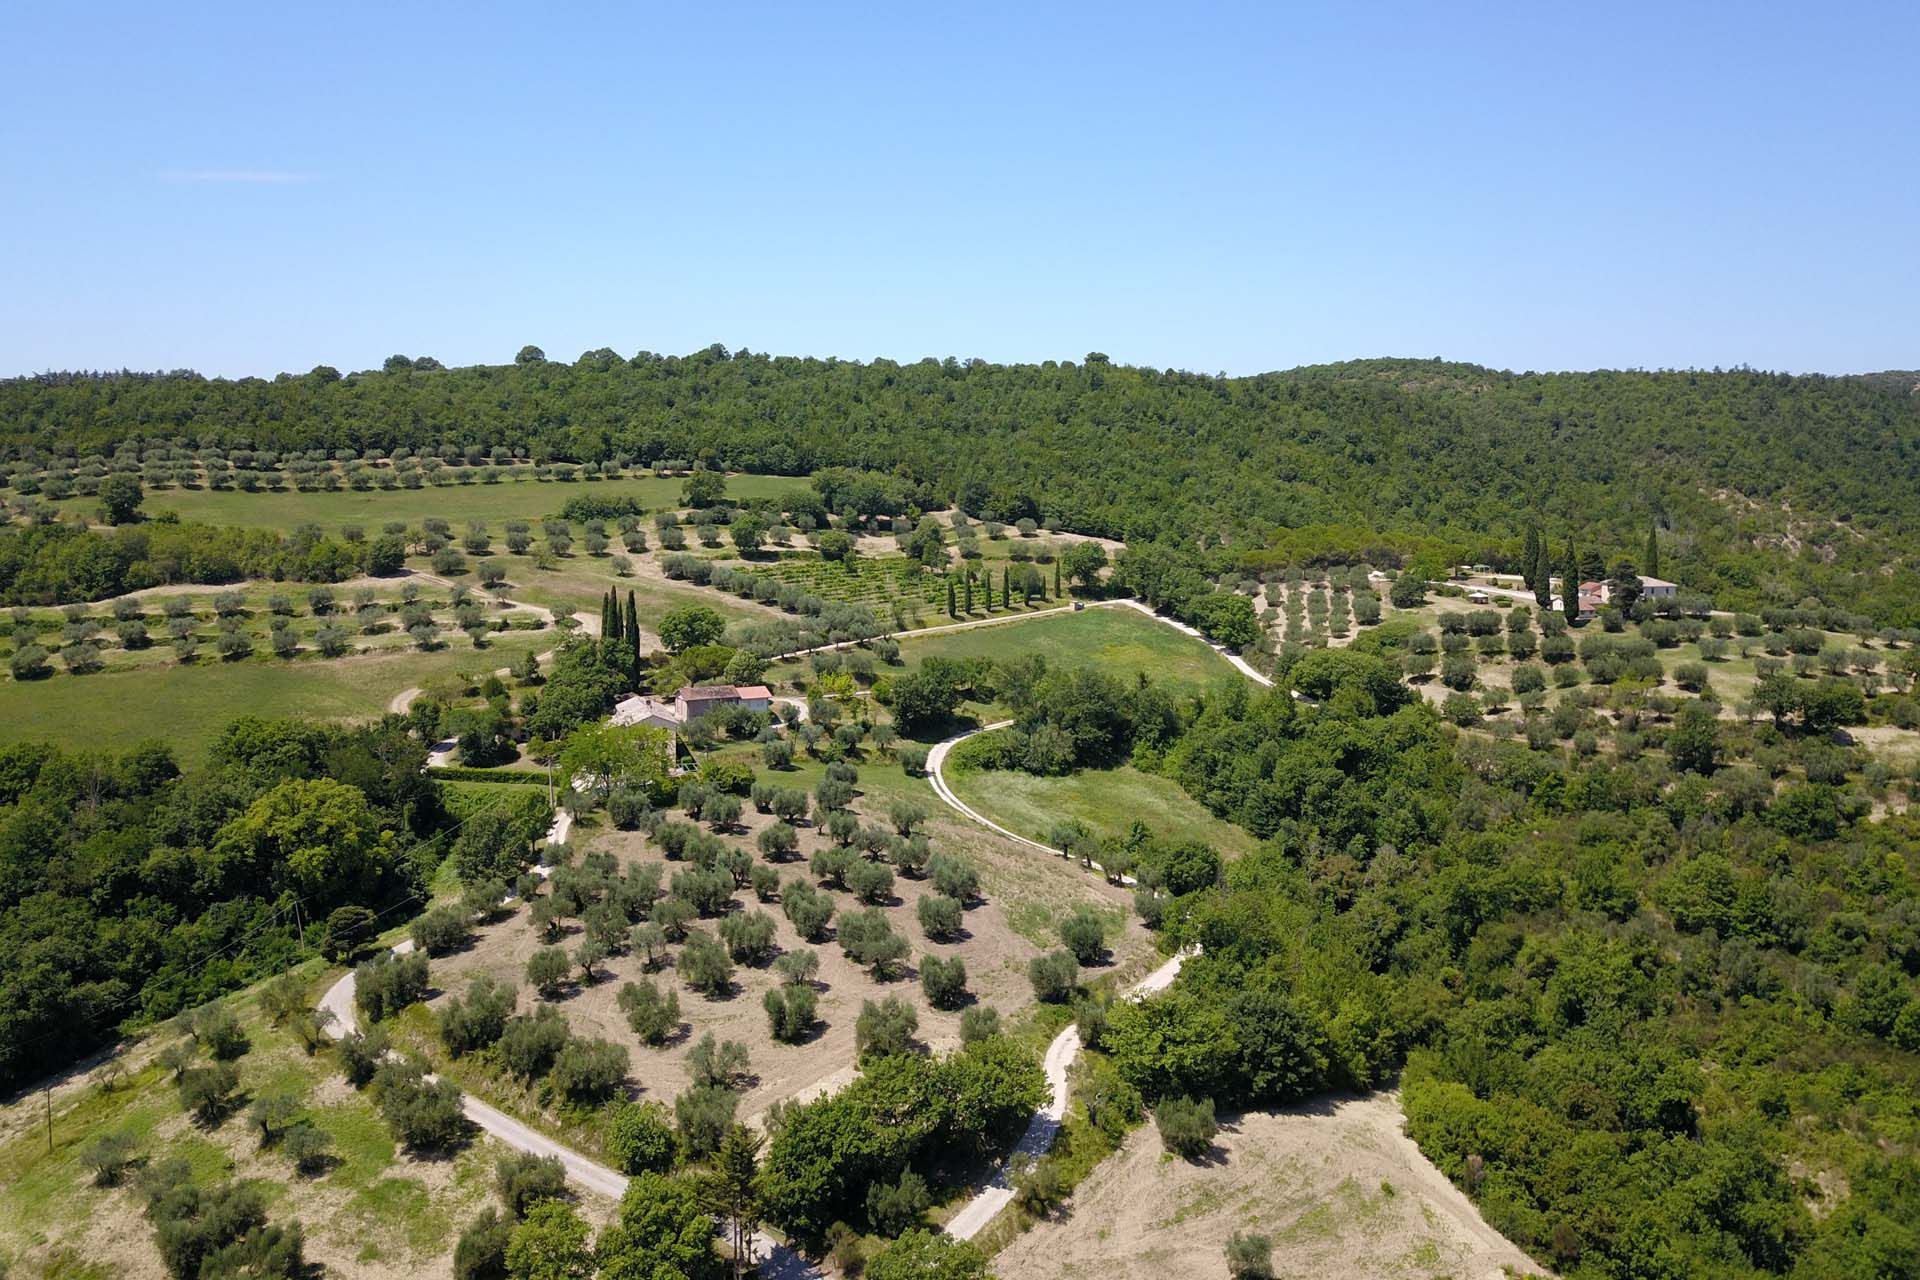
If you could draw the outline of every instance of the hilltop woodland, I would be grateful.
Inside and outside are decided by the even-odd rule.
[[[1045,1211],[1070,1177],[1151,1113],[1170,1150],[1204,1160],[1217,1115],[1397,1084],[1414,1139],[1508,1238],[1567,1277],[1896,1277],[1920,1273],[1920,883],[1910,775],[1868,748],[1914,726],[1913,403],[1892,383],[1727,373],[1512,376],[1458,366],[1385,362],[1231,380],[1109,366],[854,365],[714,352],[451,370],[396,359],[381,373],[224,384],[183,376],[34,379],[0,390],[19,486],[132,497],[114,478],[252,473],[251,483],[387,483],[424,448],[444,473],[546,467],[685,470],[688,507],[716,505],[732,466],[814,475],[779,504],[813,529],[907,515],[901,538],[944,564],[943,536],[912,519],[951,503],[981,519],[1127,537],[1106,577],[1088,556],[1082,591],[1128,591],[1242,648],[1274,676],[1271,692],[1234,679],[1196,695],[1020,651],[1022,626],[987,629],[995,655],[911,659],[866,610],[792,591],[794,616],[732,625],[697,603],[652,619],[664,651],[642,656],[634,605],[605,599],[599,638],[567,641],[548,668],[358,730],[238,721],[194,772],[157,746],[109,755],[15,746],[0,756],[0,1079],[13,1084],[318,950],[338,959],[414,912],[444,859],[464,894],[438,915],[460,935],[512,885],[549,922],[595,867],[518,877],[547,818],[540,786],[481,788],[533,794],[476,843],[460,784],[423,773],[426,742],[453,736],[465,766],[525,747],[589,783],[586,804],[694,849],[670,883],[716,910],[756,869],[662,815],[661,752],[597,723],[623,690],[792,674],[765,659],[822,636],[868,643],[810,657],[809,723],[740,712],[688,734],[756,744],[770,770],[821,763],[813,801],[845,840],[818,865],[829,878],[855,874],[854,842],[917,864],[920,846],[841,816],[870,746],[913,774],[960,715],[990,707],[1014,722],[957,748],[953,766],[1049,777],[1128,765],[1251,834],[1240,857],[1120,820],[1105,839],[1067,826],[1050,842],[1136,886],[1136,911],[1168,949],[1198,945],[1172,989],[1133,1005],[1093,992],[1069,950],[1038,958],[1029,979],[1087,1043],[1061,1151],[1018,1177],[1021,1204]],[[901,1051],[877,1006],[854,1085],[774,1114],[764,1151],[727,1151],[697,1106],[620,1162],[635,1171],[673,1166],[675,1141],[730,1170],[765,1219],[810,1245],[857,1219],[914,1251],[937,1152],[995,1150],[1041,1088],[1031,1057],[991,1031],[946,1060]],[[1429,570],[1461,558],[1514,567],[1548,601],[1542,568],[1611,576],[1623,605],[1584,625],[1540,610],[1428,611]],[[485,1262],[459,1274],[590,1274],[584,1227],[563,1204],[535,1204],[523,1222],[477,1222],[461,1243]],[[1338,574],[1341,645],[1262,644],[1254,596],[1276,617],[1282,567],[1398,564],[1385,617],[1364,567]],[[514,1019],[514,1050],[547,1048],[561,1091],[609,1094],[625,1048],[567,1039],[532,1015]],[[362,1010],[419,999],[426,954],[363,969]],[[782,801],[738,768],[729,797],[682,791],[710,827]],[[630,876],[589,893],[684,929],[697,913]],[[390,1123],[458,1110],[423,1082],[380,1067]],[[496,994],[475,988],[439,1036],[506,1035]],[[764,561],[699,585],[781,601]],[[701,933],[675,971],[724,983],[724,949]],[[710,1274],[711,1221],[688,1208],[686,1274]],[[1681,601],[1630,600],[1636,567],[1680,580]],[[376,1077],[364,1035],[342,1047],[343,1069]],[[782,995],[768,1008],[772,1035],[806,1020]],[[664,1028],[666,1015],[639,992],[628,1017]],[[1287,570],[1288,636],[1303,605]],[[765,950],[737,924],[726,946]],[[1702,659],[1665,667],[1684,639]]]
[[[381,370],[343,376],[328,367],[273,379],[211,380],[192,374],[52,374],[0,383],[0,450],[19,496],[84,492],[112,471],[239,487],[298,482],[322,460],[361,472],[328,483],[399,484],[389,460],[422,464],[429,484],[471,471],[540,467],[589,481],[615,468],[668,462],[800,476],[835,466],[887,474],[850,495],[855,518],[952,505],[1002,523],[1030,519],[1073,532],[1174,545],[1202,556],[1209,573],[1303,563],[1481,562],[1525,572],[1526,530],[1538,527],[1555,549],[1571,538],[1606,564],[1641,556],[1649,528],[1657,528],[1662,573],[1731,610],[1795,604],[1809,595],[1899,627],[1920,622],[1920,577],[1911,555],[1920,517],[1920,400],[1902,380],[1793,377],[1752,371],[1519,375],[1436,361],[1366,361],[1237,378],[1117,366],[1095,352],[1079,363],[855,362],[773,357],[716,347],[684,357],[590,351],[568,365],[527,347],[511,365],[447,369],[431,358],[392,357]]]

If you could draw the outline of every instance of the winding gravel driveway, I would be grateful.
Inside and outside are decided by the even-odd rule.
[[[1008,1161],[946,1227],[955,1238],[969,1239],[983,1229],[1013,1198],[1009,1175],[1014,1160],[1044,1154],[1054,1143],[1069,1103],[1068,1073],[1081,1048],[1077,1027],[1069,1026],[1050,1043],[1044,1062],[1050,1100],[1034,1115]],[[627,1177],[557,1142],[462,1091],[463,1112],[473,1124],[515,1150],[558,1159],[574,1183],[616,1200],[625,1193]],[[1010,831],[965,805],[947,786],[940,768],[952,747],[974,733],[1007,726],[1008,720],[943,741],[929,753],[929,779],[942,800],[971,820],[1024,847],[1058,857],[1060,851]],[[818,1280],[824,1274],[792,1249],[761,1234],[753,1242],[765,1280]],[[317,1006],[332,1017],[332,1030],[340,1037],[357,1030],[354,974],[349,970],[324,993]],[[1126,998],[1135,999],[1167,988],[1178,975],[1185,953],[1172,957],[1129,990]],[[905,634],[921,635],[1011,623],[1072,611],[1072,605],[1009,617],[968,621]],[[548,834],[549,843],[564,843],[570,834],[571,816],[561,809]],[[1270,686],[1272,682],[1220,646],[1213,646],[1248,677]],[[390,709],[402,713],[420,691],[408,688],[391,700]],[[1104,605],[1132,605],[1153,618],[1161,616],[1134,601],[1115,601]],[[412,940],[404,940],[392,949],[398,955],[413,951]],[[1161,620],[1204,640],[1198,632],[1170,619]]]

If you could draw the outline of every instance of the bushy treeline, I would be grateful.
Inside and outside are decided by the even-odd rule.
[[[1240,1107],[1281,1104],[1331,1088],[1368,1088],[1399,1078],[1412,1134],[1508,1237],[1567,1276],[1895,1276],[1920,1270],[1920,879],[1910,853],[1920,822],[1902,815],[1868,823],[1837,784],[1806,783],[1756,798],[1750,770],[1675,752],[1627,759],[1458,735],[1396,691],[1390,666],[1366,654],[1313,654],[1284,676],[1315,699],[1223,688],[1206,697],[1170,746],[1145,756],[1213,810],[1268,837],[1259,852],[1215,870],[1204,849],[1146,844],[1136,865],[1143,911],[1174,940],[1201,946],[1169,994],[1110,1009],[1096,1039],[1117,1072],[1151,1102],[1187,1098]],[[1795,815],[1821,793],[1838,820],[1810,825]]]
[[[438,842],[422,841],[446,823],[434,784],[422,775],[425,751],[397,722],[355,729],[246,718],[234,722],[211,748],[206,768],[184,774],[168,748],[151,742],[120,752],[66,752],[40,743],[0,747],[0,1087],[69,1062],[113,1037],[122,1027],[150,1024],[290,965],[319,943],[335,909],[359,909],[365,918],[420,893]]]
[[[149,587],[187,583],[213,584],[255,579],[338,582],[365,572],[393,572],[402,564],[405,548],[382,539],[354,543],[324,535],[312,527],[284,535],[266,531],[157,520],[101,532],[64,523],[0,526],[0,603],[40,605],[99,599]]]
[[[1048,1096],[1045,1076],[1030,1050],[993,1035],[941,1060],[901,1052],[870,1059],[853,1084],[823,1099],[779,1108],[770,1122],[771,1139],[761,1174],[761,1205],[767,1219],[798,1240],[818,1244],[835,1222],[862,1222],[874,1201],[870,1190],[898,1184],[907,1176],[935,1176],[940,1170],[989,1153],[1016,1134]]]
[[[1362,361],[1239,378],[1116,366],[1095,353],[1082,362],[1001,365],[952,359],[908,364],[772,357],[715,347],[684,357],[592,351],[571,364],[531,357],[506,366],[399,368],[341,376],[328,367],[269,380],[214,381],[191,374],[44,377],[0,383],[0,431],[15,457],[104,450],[129,439],[322,452],[443,448],[480,458],[499,448],[588,464],[623,457],[802,475],[834,465],[898,474],[902,484],[991,520],[1054,519],[1067,529],[1127,539],[1219,542],[1254,551],[1276,538],[1293,554],[1314,556],[1287,532],[1310,526],[1367,530],[1402,555],[1433,542],[1466,559],[1517,564],[1527,523],[1540,523],[1556,551],[1566,538],[1637,555],[1652,524],[1668,532],[1671,578],[1743,606],[1816,594],[1903,622],[1920,609],[1920,577],[1903,561],[1915,530],[1920,402],[1900,386],[1868,380],[1729,371],[1515,374],[1435,361]],[[1346,533],[1339,538],[1375,560],[1379,547]],[[888,494],[859,492],[854,502],[888,501]]]

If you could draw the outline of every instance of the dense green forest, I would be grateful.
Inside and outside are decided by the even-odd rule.
[[[1122,759],[1173,778],[1210,809],[1265,838],[1257,854],[1227,863],[1203,845],[1157,842],[1145,829],[1078,850],[1071,830],[1052,837],[1070,851],[1137,874],[1139,911],[1171,944],[1200,947],[1169,994],[1080,1017],[1112,1076],[1153,1104],[1193,1097],[1228,1108],[1285,1104],[1326,1091],[1400,1084],[1412,1134],[1506,1235],[1566,1275],[1583,1277],[1908,1276],[1920,1263],[1920,878],[1911,855],[1920,827],[1909,815],[1871,820],[1870,782],[1851,772],[1825,734],[1795,724],[1725,722],[1703,698],[1650,704],[1619,729],[1569,697],[1526,738],[1455,732],[1405,686],[1388,659],[1356,651],[1283,652],[1274,692],[1231,682],[1186,707],[1095,671],[1053,672],[1030,660],[974,664],[962,677],[1018,710],[1013,726],[962,747],[972,765],[1045,771]],[[1115,1096],[1096,1071],[1088,1108]]]
[[[369,930],[381,914],[394,924],[416,909],[449,820],[424,769],[426,750],[397,723],[359,729],[330,728],[301,722],[241,719],[225,731],[204,770],[183,774],[168,747],[154,742],[119,752],[67,753],[35,743],[0,748],[0,1089],[59,1066],[111,1039],[122,1026],[148,1025],[292,965],[327,934],[330,916],[345,910],[334,930]]]
[[[1433,545],[1516,569],[1526,527],[1537,523],[1556,551],[1569,537],[1614,559],[1640,556],[1651,527],[1660,529],[1662,573],[1735,609],[1818,596],[1898,626],[1920,621],[1920,579],[1910,555],[1920,528],[1920,402],[1907,379],[1796,377],[1751,371],[1515,374],[1437,361],[1364,361],[1238,378],[1114,365],[1095,352],[1081,362],[1002,365],[952,359],[905,364],[773,357],[716,347],[684,357],[590,351],[568,365],[527,349],[513,365],[447,369],[424,357],[345,377],[329,368],[267,380],[216,381],[191,374],[50,375],[0,382],[0,448],[21,472],[135,443],[330,456],[431,450],[445,458],[655,462],[666,458],[801,476],[831,465],[899,473],[934,500],[1002,521],[1034,516],[1082,533],[1233,549],[1224,559],[1278,545],[1290,556],[1371,555]]]

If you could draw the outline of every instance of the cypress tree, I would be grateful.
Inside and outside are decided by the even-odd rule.
[[[1053,595],[1056,600],[1061,597],[1061,570],[1060,561],[1056,555],[1053,568]]]
[[[1536,526],[1528,524],[1522,556],[1522,573],[1524,585],[1538,596],[1538,564],[1540,541],[1539,533]]]
[[[1645,573],[1652,578],[1660,576],[1659,546],[1657,536],[1657,522],[1650,522],[1647,538],[1645,558]]]
[[[973,581],[972,571],[968,570],[964,583],[964,592],[963,597],[964,611],[970,615],[974,610]]]
[[[624,627],[625,638],[631,647],[633,658],[631,672],[633,683],[636,690],[640,687],[642,660],[639,645],[639,630],[637,618],[637,610],[634,592],[630,590],[627,596]]]
[[[1545,539],[1538,539],[1533,570],[1533,591],[1537,605],[1543,611],[1551,609],[1552,585],[1552,569]]]
[[[1010,567],[1003,570],[1002,585],[1002,601],[1005,608],[1011,609]]]
[[[947,611],[950,617],[957,616],[956,590],[952,579],[948,576],[947,583]]]
[[[1577,622],[1579,614],[1579,597],[1580,563],[1573,541],[1570,535],[1567,551],[1565,576],[1562,603],[1563,613],[1569,624]]]
[[[604,641],[610,644],[619,640],[620,621],[615,599],[615,593],[610,589],[603,598],[601,625],[601,634]]]

